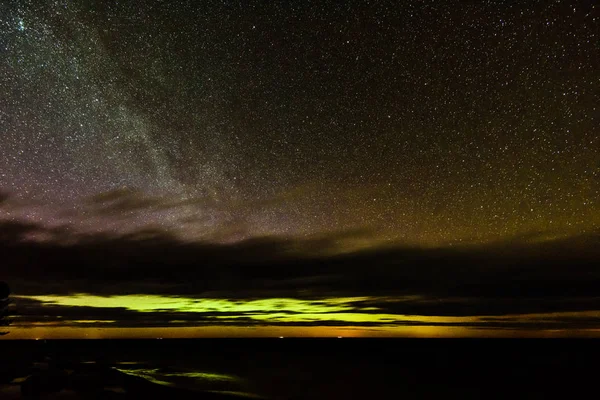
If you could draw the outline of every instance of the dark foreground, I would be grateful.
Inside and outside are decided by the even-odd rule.
[[[24,391],[40,398],[171,399],[214,399],[259,397],[274,399],[372,399],[403,398],[515,399],[584,398],[595,392],[600,340],[591,339],[571,340],[560,339],[528,340],[504,339],[457,339],[277,339],[52,341],[44,342],[0,341],[3,363],[0,369],[0,398],[21,398],[21,386],[25,385]],[[49,387],[55,386],[55,390],[38,391],[34,385]]]

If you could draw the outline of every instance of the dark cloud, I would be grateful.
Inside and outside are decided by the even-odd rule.
[[[1,190],[0,191],[0,206],[2,206],[10,197],[10,195],[8,193]]]
[[[46,229],[36,224],[18,221],[0,221],[0,243],[8,245],[19,242],[25,239],[29,233],[36,232],[44,231]]]

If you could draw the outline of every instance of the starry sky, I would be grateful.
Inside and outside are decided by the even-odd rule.
[[[245,2],[221,1],[48,1],[3,0],[0,8],[0,216],[6,241],[13,232],[34,243],[77,244],[92,237],[105,243],[106,237],[153,238],[187,245],[220,246],[256,243],[263,258],[265,242],[300,256],[342,254],[401,246],[427,248],[488,245],[534,237],[536,242],[594,235],[600,226],[600,59],[599,38],[600,14],[594,1],[364,1],[346,4],[320,1]]]

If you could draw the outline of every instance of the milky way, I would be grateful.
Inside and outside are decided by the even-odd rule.
[[[540,231],[558,234],[586,231],[600,225],[600,158],[598,8],[591,2],[400,2],[337,6],[323,2],[262,2],[253,6],[209,1],[123,2],[4,0],[0,6],[0,190],[8,195],[0,215],[81,229],[157,226],[190,239],[236,240],[265,235],[305,236],[359,230],[366,245],[385,240],[423,244],[493,240]],[[107,201],[115,211],[105,213]]]

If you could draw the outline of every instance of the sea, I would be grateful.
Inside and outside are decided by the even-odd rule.
[[[446,399],[450,398],[471,399],[544,399],[553,398],[570,399],[587,398],[598,391],[599,339],[391,339],[339,338],[316,339],[275,338],[271,339],[202,339],[94,340],[0,341],[0,359],[4,360],[0,372],[6,375],[13,367],[22,372],[0,386],[0,396],[16,398],[16,384],[27,378],[27,366],[48,363],[56,365],[102,365],[120,373],[138,378],[163,387],[180,388],[193,392],[230,394],[242,398],[282,399]]]

